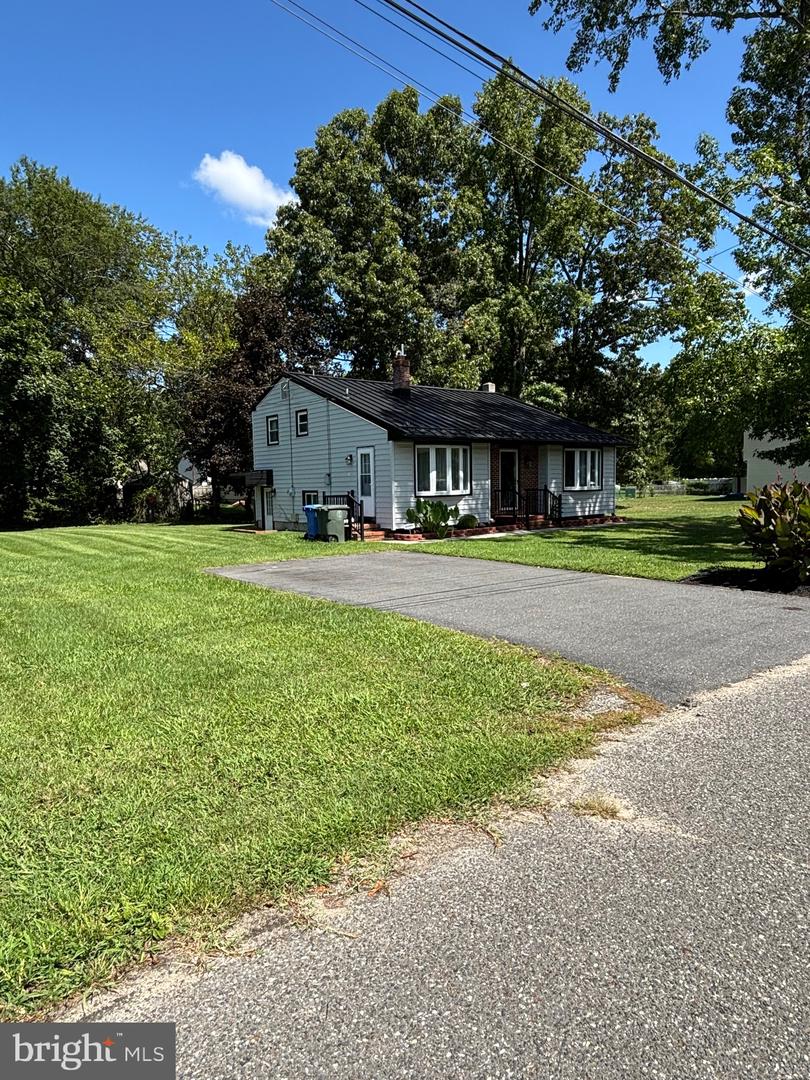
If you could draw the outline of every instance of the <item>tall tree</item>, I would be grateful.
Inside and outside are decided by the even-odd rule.
[[[19,413],[13,395],[0,401],[0,427],[17,430],[15,475],[27,477],[27,491],[11,500],[24,516],[84,520],[107,509],[114,485],[126,478],[136,461],[156,447],[155,426],[149,418],[159,398],[156,359],[162,348],[160,329],[170,312],[168,276],[173,244],[139,217],[80,192],[56,172],[23,158],[0,183],[0,277],[5,279],[5,302],[17,309],[9,333],[18,340],[8,351],[47,358],[48,379],[60,406]],[[26,462],[31,448],[43,440],[50,445],[50,467],[32,473]],[[25,347],[14,328],[28,324],[32,336]]]
[[[460,204],[465,194],[461,181],[475,140],[462,122],[458,100],[450,98],[420,114],[418,94],[412,89],[392,92],[371,116],[358,108],[341,113],[317,132],[314,146],[300,151],[292,184],[299,201],[279,210],[278,223],[268,234],[268,249],[280,287],[315,318],[331,324],[330,337],[335,353],[351,355],[353,373],[373,378],[385,373],[399,344],[406,343],[415,370],[422,381],[475,386],[480,373],[464,342],[461,265],[468,230],[464,215],[477,212]]]
[[[451,98],[421,114],[416,91],[393,92],[370,116],[358,109],[340,114],[317,133],[313,148],[301,151],[292,183],[300,202],[284,208],[267,238],[269,274],[307,311],[322,318],[335,352],[349,357],[353,375],[383,376],[398,345],[406,344],[418,381],[472,387],[486,376],[517,397],[550,386],[573,415],[605,424],[621,420],[625,394],[643,383],[642,347],[690,322],[695,290],[718,297],[723,288],[714,274],[709,288],[681,248],[710,246],[716,222],[715,212],[675,185],[651,182],[639,164],[619,157],[581,126],[499,75],[484,86],[475,103],[478,125],[464,125],[458,103]],[[605,118],[659,154],[656,128],[647,117]],[[582,107],[588,103],[563,80],[554,87]]]
[[[0,485],[0,522],[16,527],[37,517],[54,486],[64,484],[69,446],[63,412],[65,394],[64,371],[60,355],[49,346],[48,329],[41,300],[36,293],[26,291],[13,279],[0,277],[0,458],[3,462],[3,479]]]
[[[553,381],[566,390],[568,412],[584,419],[618,418],[610,386],[641,366],[640,350],[665,334],[672,334],[692,318],[690,300],[696,284],[693,261],[682,250],[688,243],[704,249],[711,244],[717,215],[675,185],[662,182],[652,184],[640,163],[625,158],[574,121],[500,75],[486,84],[474,106],[487,136],[481,149],[484,199],[481,262],[489,261],[483,310],[494,314],[492,363],[497,379],[517,396],[531,377]],[[619,119],[603,115],[599,118],[673,165],[656,147],[657,133],[654,123],[643,115]],[[553,88],[584,110],[588,104],[568,82],[560,81]],[[724,292],[713,274],[711,295]]]
[[[740,477],[744,472],[742,453],[744,432],[750,427],[767,380],[768,365],[762,359],[774,355],[782,348],[783,331],[750,325],[727,334],[715,326],[685,341],[664,375],[664,394],[672,420],[672,458],[679,475],[691,476],[722,475]]]
[[[183,447],[190,460],[211,478],[214,491],[212,501],[215,513],[219,503],[219,493],[231,474],[250,468],[252,464],[251,412],[259,399],[285,369],[329,370],[331,348],[325,326],[289,299],[267,280],[267,259],[256,260],[241,293],[234,297],[232,325],[234,345],[208,364],[185,370],[170,382],[170,391],[184,439]]]
[[[710,49],[717,35],[741,28],[749,31],[743,40],[740,75],[728,103],[727,116],[732,128],[733,148],[727,157],[734,183],[726,186],[753,205],[753,216],[805,251],[810,250],[810,0],[751,4],[746,0],[712,0],[700,5],[664,0],[532,0],[530,11],[546,10],[546,26],[558,32],[572,24],[577,29],[568,60],[570,70],[582,70],[589,62],[608,61],[611,88],[616,88],[634,43],[651,37],[659,70],[668,82]],[[778,350],[770,349],[756,361],[770,369],[750,424],[757,435],[772,433],[782,445],[773,455],[782,462],[797,463],[810,457],[810,258],[743,223],[736,228],[742,245],[736,253],[737,263],[788,322]]]
[[[22,158],[0,182],[0,297],[6,326],[2,342],[3,378],[0,382],[0,426],[6,434],[7,467],[0,481],[0,513],[7,520],[86,520],[114,511],[120,487],[138,473],[175,482],[177,462],[187,446],[175,395],[170,392],[176,380],[207,372],[235,349],[235,297],[242,284],[247,252],[229,245],[221,256],[210,257],[206,251],[176,237],[162,234],[138,216],[79,191],[56,171]],[[46,464],[31,465],[47,446]],[[27,407],[36,389],[38,406]]]

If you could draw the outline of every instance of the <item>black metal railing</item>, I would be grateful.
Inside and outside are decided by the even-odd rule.
[[[365,534],[364,507],[363,501],[355,498],[354,490],[343,493],[332,493],[322,492],[322,503],[326,505],[347,507],[347,535],[349,539],[358,539],[364,542]]]
[[[504,489],[498,488],[493,490],[492,496],[492,512],[494,517],[511,517],[516,522],[520,512],[521,502],[521,493],[514,489]]]
[[[355,499],[353,492],[347,492],[348,519],[348,533],[350,538],[354,538],[355,534],[361,542],[365,540],[365,530],[364,507],[363,501]]]
[[[521,491],[510,489],[493,489],[492,511],[493,517],[511,519],[514,525],[522,522],[528,529],[532,518],[544,518],[559,525],[562,517],[562,496],[553,492],[547,487]]]
[[[547,502],[546,517],[558,525],[562,523],[562,494],[552,492],[547,488],[545,488]]]

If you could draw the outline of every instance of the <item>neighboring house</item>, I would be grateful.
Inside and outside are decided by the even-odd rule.
[[[177,470],[179,476],[184,482],[181,487],[184,497],[184,501],[190,497],[197,500],[208,499],[211,493],[211,482],[209,477],[195,466],[187,457],[183,456],[178,463]]]
[[[213,489],[210,477],[195,466],[187,457],[183,456],[178,463],[177,472],[179,477],[182,482],[180,486],[180,501],[184,503],[190,498],[194,500],[205,501],[210,499]],[[236,501],[245,495],[239,495],[231,486],[226,486],[221,489],[221,500],[227,503]]]
[[[795,474],[800,481],[810,482],[810,461],[795,468],[778,464],[770,459],[759,456],[760,451],[766,452],[770,447],[777,447],[784,444],[779,440],[767,439],[755,439],[747,432],[744,437],[743,455],[747,469],[745,490],[752,490],[776,481],[779,476],[784,480],[792,480]]]
[[[615,512],[615,448],[625,440],[496,393],[492,383],[477,391],[411,385],[407,358],[395,358],[393,383],[294,373],[282,377],[259,402],[252,415],[255,472],[246,478],[254,485],[257,527],[269,529],[304,528],[304,505],[349,493],[362,500],[364,518],[386,531],[407,527],[407,513],[418,497],[439,500],[458,507],[460,514],[474,514],[482,524],[528,517],[602,518]]]

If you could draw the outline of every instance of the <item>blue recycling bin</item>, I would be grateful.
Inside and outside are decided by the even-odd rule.
[[[305,535],[305,539],[313,541],[319,539],[319,531],[318,512],[321,508],[316,504],[310,504],[303,507],[306,517],[307,527]]]

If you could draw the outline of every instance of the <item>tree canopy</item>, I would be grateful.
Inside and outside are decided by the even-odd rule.
[[[804,253],[810,251],[810,2],[805,0],[752,4],[738,0],[715,0],[699,5],[649,0],[532,0],[529,10],[545,12],[545,26],[556,31],[575,26],[575,35],[568,59],[569,69],[579,71],[591,62],[606,61],[610,66],[609,83],[615,89],[628,62],[633,44],[650,38],[659,70],[668,82],[710,49],[718,34],[744,28],[739,78],[727,104],[727,117],[732,129],[732,147],[726,156],[725,188],[751,208],[752,216],[790,242],[791,247],[743,223],[735,225],[740,244],[734,255],[741,270],[768,299],[778,320],[786,323],[785,332],[774,338],[757,371],[758,401],[750,416],[751,429],[759,436],[769,432],[783,444],[774,454],[779,461],[797,463],[810,458],[810,258]]]
[[[746,320],[741,294],[712,272],[697,274],[690,252],[710,249],[718,219],[713,208],[675,183],[651,181],[647,169],[501,75],[485,83],[474,104],[476,125],[466,123],[458,99],[446,98],[422,112],[416,90],[392,91],[371,115],[356,108],[339,114],[317,132],[313,146],[299,152],[292,185],[299,201],[283,208],[267,236],[266,275],[325,325],[337,355],[345,355],[355,376],[385,376],[398,345],[405,344],[418,381],[472,387],[489,378],[514,396],[542,395],[572,416],[606,426],[624,425],[648,389],[642,350],[663,336],[689,332],[697,319]],[[656,126],[647,116],[609,117],[599,118],[674,166],[658,147]],[[568,81],[555,82],[554,89],[585,110],[589,105]],[[690,168],[697,177],[706,163]]]
[[[393,91],[372,111],[347,109],[318,129],[311,146],[299,150],[292,184],[297,200],[281,208],[260,255],[230,246],[216,256],[179,237],[163,234],[139,216],[79,191],[55,170],[22,158],[0,182],[0,445],[6,465],[0,499],[2,523],[86,521],[121,512],[123,490],[136,483],[176,483],[177,463],[184,454],[219,487],[234,473],[251,467],[250,412],[255,402],[283,370],[345,371],[355,377],[388,378],[394,353],[405,346],[418,382],[469,388],[491,379],[506,393],[631,437],[619,465],[622,478],[643,484],[674,469],[732,470],[746,426],[796,435],[794,406],[807,355],[799,318],[777,331],[756,330],[747,315],[742,292],[712,270],[700,270],[693,256],[711,250],[720,220],[717,208],[673,180],[650,175],[648,166],[499,74],[481,87],[470,119],[452,96],[422,109],[416,90]],[[599,120],[700,183],[731,184],[715,144],[704,139],[695,162],[678,165],[661,151],[656,124],[647,115],[601,115]],[[806,302],[806,267],[754,235],[742,237],[746,271],[795,308]],[[772,220],[802,236],[806,221],[792,208],[804,197],[796,147],[779,150],[794,163],[781,176],[786,199]],[[752,128],[738,143],[738,182],[765,168]],[[648,364],[645,349],[662,339],[674,342],[670,368]],[[567,79],[549,85],[582,110],[590,105]],[[740,115],[764,115],[765,102],[755,97],[738,99]]]

